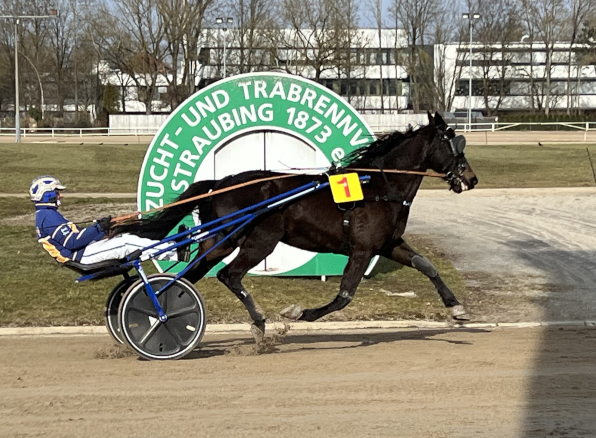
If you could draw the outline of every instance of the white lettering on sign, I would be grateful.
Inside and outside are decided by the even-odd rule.
[[[271,122],[272,121],[274,117],[274,113],[272,110],[272,104],[267,103],[260,106],[258,112],[259,118],[263,121],[267,122]]]
[[[317,93],[313,90],[309,88],[307,88],[300,102],[302,106],[303,105],[307,104],[308,107],[312,109],[313,107],[313,102],[316,97],[317,97]]]
[[[240,87],[243,89],[243,92],[245,100],[248,100],[250,97],[248,88],[252,82],[250,81],[248,82],[239,82],[238,85]]]
[[[183,113],[182,112],[181,117],[189,127],[195,127],[201,122],[202,118],[206,118],[208,114],[213,114],[218,110],[228,105],[230,100],[229,95],[225,90],[216,90],[209,96],[205,96],[203,101],[197,100],[194,105],[189,107],[187,111],[191,114]]]
[[[281,99],[286,100],[286,95],[283,86],[282,82],[278,81],[276,81],[273,87],[273,89],[269,96],[271,98],[279,96]]]
[[[212,142],[208,140],[198,136],[193,136],[192,140],[195,147],[200,156],[201,155],[203,154],[203,148],[212,144]]]
[[[233,109],[229,112],[220,113],[216,118],[210,120],[209,123],[202,126],[202,131],[208,139],[198,136],[193,136],[193,142],[199,154],[203,154],[203,147],[210,145],[214,141],[219,140],[221,136],[239,126],[246,125],[250,123],[265,122],[272,122],[274,118],[273,104],[269,103],[264,103],[257,107],[253,103],[249,107],[243,106]]]
[[[255,81],[254,88],[254,92],[255,98],[259,98],[261,96],[265,98],[269,98],[265,90],[267,85],[268,84],[264,81]]]
[[[334,162],[340,161],[345,155],[345,151],[341,148],[336,148],[332,151],[331,156]]]
[[[344,137],[350,137],[350,146],[357,146],[363,145],[371,141],[367,135],[363,136],[362,128],[358,128],[359,121],[352,119],[352,115],[346,112],[346,108],[341,108],[338,102],[331,103],[331,99],[316,89],[308,87],[304,88],[296,83],[285,84],[281,81],[275,81],[272,85],[262,80],[238,82],[238,86],[242,89],[244,99],[249,100],[263,98],[270,99],[277,97],[313,110],[321,115],[340,131]],[[315,139],[319,142],[324,142],[332,133],[331,128],[318,119],[301,112],[296,108],[289,108],[288,112],[289,116],[288,125],[305,130],[309,133],[315,133]],[[254,123],[258,120],[254,110],[254,105],[250,105],[250,113],[245,106],[238,109],[232,109],[233,120],[227,116],[220,118],[219,123],[225,133],[237,126],[246,124],[248,119]],[[257,117],[264,121],[271,121],[260,108]],[[321,130],[317,132],[317,128],[322,125]],[[215,138],[219,137],[214,133]]]
[[[326,105],[330,102],[330,98],[324,95],[321,95],[318,100],[314,107],[315,111],[322,115],[324,114],[324,109],[328,106]]]
[[[158,147],[149,167],[149,175],[153,180],[147,182],[147,186],[151,188],[147,190],[146,194],[147,198],[162,198],[165,191],[164,183],[162,183],[168,175],[172,159],[174,158],[174,154],[167,149],[177,150],[180,146],[171,140],[168,133],[166,133],[159,143],[160,147]],[[163,199],[159,199],[157,203],[151,199],[147,199],[145,208],[146,210],[159,207],[163,205]]]
[[[291,84],[290,87],[287,97],[287,100],[293,102],[299,102],[300,100],[300,94],[303,88],[296,84]]]

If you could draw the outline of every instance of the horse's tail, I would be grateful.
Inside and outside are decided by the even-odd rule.
[[[147,217],[128,224],[118,225],[113,229],[113,234],[130,233],[142,237],[158,240],[165,238],[170,231],[187,215],[191,213],[196,207],[209,202],[210,198],[207,197],[166,208]],[[216,182],[215,180],[205,180],[194,183],[172,202],[173,203],[187,199],[206,193],[213,188]]]

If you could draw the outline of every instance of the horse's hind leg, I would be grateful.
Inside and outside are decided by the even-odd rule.
[[[235,248],[227,243],[224,243],[220,246],[212,251],[185,274],[184,278],[194,284],[200,280],[215,266],[228,255],[232,253]],[[200,257],[216,243],[216,239],[209,239],[200,243],[200,252],[194,257],[196,258]]]
[[[243,277],[254,267],[266,257],[271,254],[284,234],[282,219],[279,215],[274,215],[267,218],[247,234],[240,246],[240,251],[233,261],[218,272],[217,277],[224,285],[229,288],[245,306],[253,322],[251,330],[257,343],[262,341],[265,331],[265,316],[261,307],[246,290],[242,284]]]
[[[445,306],[450,309],[452,317],[456,320],[468,321],[469,317],[463,305],[457,299],[452,292],[446,285],[441,278],[438,272],[431,262],[426,257],[422,256],[415,251],[400,238],[400,243],[392,249],[390,253],[383,255],[403,265],[414,268],[426,275],[434,285],[442,300]]]
[[[357,288],[369,264],[373,253],[369,250],[353,250],[351,253],[340,283],[340,291],[333,301],[324,306],[314,309],[303,309],[298,305],[294,305],[287,308],[280,312],[282,316],[292,319],[296,319],[306,321],[314,321],[332,312],[342,309],[348,305],[353,298]]]

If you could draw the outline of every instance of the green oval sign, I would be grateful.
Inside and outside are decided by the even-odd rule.
[[[354,149],[370,143],[375,135],[358,113],[346,102],[330,90],[314,82],[300,77],[276,73],[250,73],[221,80],[201,90],[190,97],[173,112],[154,138],[148,149],[141,169],[137,194],[139,209],[143,211],[166,205],[196,181],[224,177],[217,174],[217,160],[229,162],[238,161],[231,167],[234,171],[255,169],[280,170],[279,166],[269,167],[265,158],[261,164],[255,164],[255,154],[263,153],[264,157],[278,145],[287,143],[284,139],[302,144],[316,152],[318,165],[337,161]],[[264,269],[257,273],[273,275],[341,275],[347,259],[342,256],[310,253],[309,257],[290,255],[300,264],[287,269]],[[257,133],[274,133],[274,140],[255,149],[255,141],[260,143]],[[160,268],[169,267],[169,262],[159,262]],[[252,144],[251,148],[243,152],[243,144]],[[295,167],[291,161],[282,165]],[[227,148],[232,153],[220,153]]]

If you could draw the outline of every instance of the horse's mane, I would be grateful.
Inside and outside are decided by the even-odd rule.
[[[409,125],[407,130],[403,132],[396,130],[395,132],[383,135],[368,145],[357,149],[349,153],[343,158],[330,166],[329,173],[337,173],[341,168],[364,166],[370,165],[376,158],[385,156],[403,144],[405,140],[417,136],[426,126],[416,129]]]

